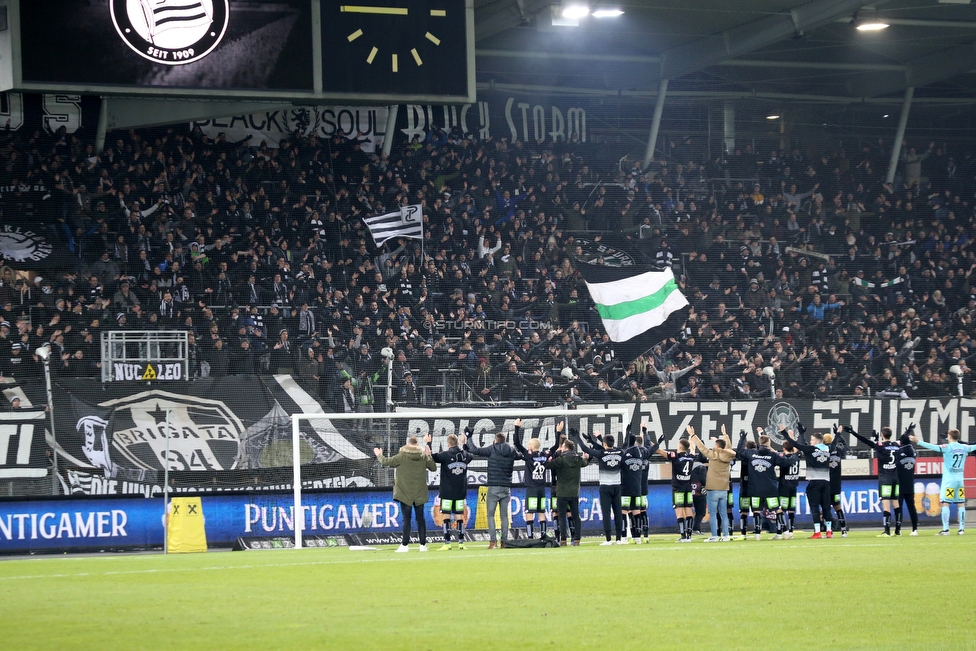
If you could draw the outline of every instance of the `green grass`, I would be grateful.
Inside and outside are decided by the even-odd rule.
[[[962,649],[976,646],[976,616],[972,600],[976,571],[976,535],[944,538],[924,529],[918,538],[876,539],[875,532],[854,532],[846,539],[810,541],[804,533],[795,540],[676,545],[673,536],[658,536],[644,546],[599,547],[595,539],[585,540],[582,547],[553,550],[488,550],[480,543],[464,551],[394,554],[392,547],[365,553],[339,549],[261,551],[173,556],[151,555],[58,556],[0,561],[0,638],[4,649],[203,649],[383,649],[387,651],[422,649],[708,649]]]

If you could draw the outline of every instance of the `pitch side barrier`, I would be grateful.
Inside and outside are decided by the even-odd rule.
[[[161,549],[163,544],[162,498],[101,497],[77,499],[52,499],[0,502],[0,555],[18,554]],[[310,491],[302,494],[301,513],[306,524],[303,533],[321,546],[348,534],[397,535],[401,528],[401,511],[390,490],[359,489],[336,491]],[[240,538],[270,537],[294,540],[296,518],[292,496],[287,493],[263,494],[201,495],[209,547],[231,547]],[[878,525],[882,519],[875,479],[854,479],[844,481],[843,499],[848,522],[856,526]],[[675,528],[669,483],[657,482],[649,486],[648,511],[652,533],[669,533]],[[923,526],[939,522],[938,478],[918,478],[915,500]],[[602,530],[598,485],[585,485],[581,489],[580,510],[584,531],[595,535]],[[516,528],[525,526],[522,489],[512,490],[512,524]],[[477,486],[468,493],[471,529],[485,505],[480,502]],[[809,520],[809,509],[801,481],[797,523],[804,527]],[[436,501],[433,494],[425,509],[428,531],[436,531]]]
[[[324,413],[322,402],[289,374],[168,383],[102,383],[95,380],[75,380],[57,385],[54,392],[54,436],[34,436],[27,447],[25,431],[1,428],[8,454],[0,457],[0,493],[17,499],[40,494],[70,496],[137,495],[149,498],[162,496],[163,466],[168,442],[170,479],[173,493],[201,492],[216,493],[291,491],[293,487],[292,413],[309,415],[300,429],[303,489],[389,488],[394,473],[379,469],[371,453],[374,446],[394,453],[410,435],[431,434],[434,451],[442,450],[448,435],[472,427],[481,446],[496,432],[510,433],[520,416],[546,446],[555,444],[554,425],[562,410],[505,405],[503,409],[466,407],[420,411],[403,407],[396,412],[409,418],[364,414],[347,417]],[[736,444],[740,430],[755,433],[756,426],[764,426],[779,446],[779,424],[795,428],[800,420],[812,431],[827,431],[834,425],[850,425],[865,435],[886,425],[899,432],[913,422],[920,437],[935,444],[948,428],[958,428],[964,441],[976,441],[976,399],[947,397],[924,399],[839,398],[826,400],[756,401],[702,400],[641,402],[637,420],[672,449],[690,424],[707,444],[717,436],[723,424]],[[618,402],[605,405],[586,404],[568,411],[570,422],[593,433],[599,420],[587,416],[588,410],[620,410],[602,433],[616,435],[622,444],[623,424],[630,422],[635,404]],[[47,403],[42,384],[24,383],[4,390],[6,398],[19,397],[25,411]],[[845,475],[866,476],[873,473],[869,451],[862,443],[849,441],[853,458],[845,462]],[[44,446],[53,446],[59,475],[54,483]],[[650,478],[668,479],[667,464],[653,463]],[[484,463],[477,462],[470,467],[470,476],[483,483]],[[170,436],[165,432],[169,412]]]

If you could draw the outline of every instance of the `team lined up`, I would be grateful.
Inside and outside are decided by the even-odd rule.
[[[734,453],[724,427],[713,448],[707,448],[689,426],[689,438],[679,441],[679,451],[671,457],[673,502],[682,543],[691,540],[687,525],[687,492],[691,485],[687,470],[696,457],[690,452],[693,445],[707,460],[706,490],[712,534],[705,542],[728,541],[732,532],[732,492],[730,466],[737,460],[742,462],[739,499],[740,529],[743,539],[747,538],[747,523],[750,512],[754,519],[754,537],[760,541],[764,522],[776,539],[793,538],[801,458],[806,462],[806,495],[812,516],[815,539],[833,537],[835,516],[842,536],[848,533],[842,498],[841,463],[848,449],[844,434],[848,433],[872,448],[878,458],[878,489],[883,515],[883,537],[891,537],[893,519],[895,536],[901,536],[903,504],[910,515],[912,536],[918,535],[918,516],[915,501],[915,445],[943,454],[944,464],[940,494],[942,525],[939,535],[948,535],[952,503],[957,505],[960,536],[965,530],[965,498],[964,475],[965,458],[976,446],[961,443],[958,429],[949,429],[945,445],[935,445],[917,440],[912,423],[897,440],[888,426],[871,438],[863,437],[847,425],[827,434],[813,433],[808,444],[804,439],[805,427],[798,423],[799,436],[781,426],[783,453],[773,450],[769,436],[757,427],[757,441],[751,441],[743,430],[740,434],[738,446]],[[717,535],[719,519],[721,523],[721,538]]]
[[[948,443],[940,446],[917,440],[912,423],[898,440],[887,426],[868,439],[846,425],[827,433],[811,433],[809,444],[805,439],[806,428],[799,424],[797,434],[781,426],[782,452],[772,449],[770,437],[759,427],[754,441],[743,430],[734,451],[723,424],[721,437],[709,449],[690,426],[675,450],[665,449],[663,435],[655,442],[642,427],[640,433],[632,432],[633,425],[627,427],[624,446],[617,446],[615,436],[587,434],[585,438],[575,429],[563,437],[564,423],[557,423],[558,445],[545,449],[537,437],[524,442],[520,420],[516,420],[512,446],[507,443],[505,434],[497,433],[492,444],[483,448],[470,444],[470,428],[463,436],[449,435],[446,450],[431,454],[427,435],[423,452],[415,439],[394,458],[377,457],[386,465],[398,466],[397,485],[401,483],[400,457],[407,452],[421,474],[440,465],[439,503],[443,521],[444,550],[452,549],[454,540],[464,549],[468,465],[476,458],[488,459],[488,520],[490,548],[496,548],[495,511],[501,507],[501,547],[507,544],[511,478],[516,460],[524,460],[524,511],[528,537],[534,537],[537,522],[540,536],[545,538],[554,510],[559,523],[554,535],[561,545],[578,545],[582,530],[579,505],[581,470],[593,461],[599,465],[599,499],[606,545],[646,542],[648,535],[647,501],[650,458],[656,453],[671,462],[672,499],[680,542],[691,542],[695,516],[695,493],[705,493],[711,534],[704,542],[730,541],[734,533],[731,465],[740,461],[739,530],[743,540],[748,539],[748,518],[753,517],[752,535],[759,541],[765,524],[775,540],[793,538],[802,458],[806,465],[806,494],[813,522],[813,539],[832,538],[836,529],[844,536],[849,532],[843,508],[841,466],[848,449],[845,433],[869,445],[877,454],[879,494],[883,513],[883,536],[901,535],[903,506],[909,511],[912,537],[918,534],[918,516],[915,501],[915,446],[943,453],[944,463],[940,498],[943,527],[938,535],[948,535],[951,504],[958,504],[959,535],[965,532],[964,459],[976,446],[959,443],[959,430],[948,430]],[[426,551],[426,535],[419,507],[426,502],[425,486],[422,503],[403,503],[406,512],[416,508],[422,551]],[[401,551],[406,550],[411,524],[406,516]]]

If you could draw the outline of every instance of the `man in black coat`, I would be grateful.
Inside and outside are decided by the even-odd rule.
[[[475,446],[471,441],[473,434],[469,427],[465,432],[467,436],[464,448],[475,456],[488,459],[487,485],[488,489],[487,500],[487,514],[490,540],[489,549],[496,549],[495,511],[501,505],[501,536],[500,547],[505,548],[508,536],[512,475],[515,460],[519,457],[517,450],[506,442],[506,435],[500,432],[495,434],[493,444],[483,448]]]

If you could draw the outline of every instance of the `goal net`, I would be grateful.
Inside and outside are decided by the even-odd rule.
[[[387,457],[396,454],[411,436],[431,436],[431,450],[435,453],[448,448],[447,439],[450,434],[460,435],[470,428],[472,444],[481,447],[491,445],[496,434],[502,432],[511,444],[516,419],[522,418],[523,440],[539,438],[544,448],[558,444],[557,424],[562,420],[565,434],[572,429],[599,435],[613,435],[623,445],[626,427],[631,421],[633,405],[611,407],[583,406],[576,409],[499,408],[404,409],[389,413],[325,414],[292,414],[292,435],[288,447],[292,473],[291,484],[294,495],[294,516],[295,547],[301,547],[306,511],[303,507],[303,493],[349,487],[372,487],[391,490],[395,477],[394,469],[381,467],[373,455],[373,448],[380,448]],[[310,441],[319,441],[346,456],[340,461],[332,464],[315,463]],[[470,487],[482,482],[486,471],[486,460],[470,464],[468,478]],[[428,485],[435,491],[440,475],[436,471],[428,473]],[[524,465],[520,460],[515,467],[515,481],[520,482]],[[596,467],[588,469],[583,481],[596,479]],[[285,459],[278,458],[280,465],[285,466]]]

